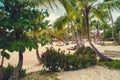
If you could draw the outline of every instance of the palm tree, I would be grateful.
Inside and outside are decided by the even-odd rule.
[[[100,6],[104,8],[108,9],[110,19],[112,26],[112,36],[113,40],[119,44],[120,43],[116,41],[115,36],[115,29],[112,15],[111,11],[114,10],[120,10],[120,4],[119,6],[120,2],[119,0],[104,0],[104,1]]]
[[[98,55],[100,58],[100,60],[111,60],[111,58],[109,58],[100,53],[92,43],[90,37],[90,33],[89,35],[90,31],[89,28],[90,30],[89,23],[89,17],[90,13],[92,10],[93,8],[94,10],[97,0],[84,0],[86,1],[81,0],[77,0],[77,3],[79,3],[80,11],[84,12],[83,13],[84,18],[85,16],[85,27],[87,34],[87,36],[89,43],[93,49]],[[97,5],[98,5],[98,4],[97,3]]]
[[[70,26],[69,27],[69,22],[70,22],[67,16],[65,15],[60,17],[54,22],[53,27],[55,32],[56,30],[58,34],[59,32],[59,36],[60,35],[62,31],[63,36],[66,41],[66,44],[68,44],[68,33],[67,33]]]
[[[100,31],[98,30],[103,29],[103,34],[103,38],[104,38],[105,30],[107,26],[108,16],[108,11],[107,11],[104,9],[102,9],[98,7],[97,9],[92,10],[91,18],[93,18],[90,20],[90,24],[91,28],[92,26],[97,29],[97,34],[99,34]],[[100,37],[102,37],[102,36],[97,36],[99,37],[97,38],[100,39]],[[92,25],[91,26],[91,24],[92,24]]]

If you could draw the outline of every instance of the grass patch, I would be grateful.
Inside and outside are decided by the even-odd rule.
[[[102,46],[115,46],[119,45],[115,42],[111,42],[113,43],[103,43]]]
[[[100,61],[99,64],[100,65],[106,66],[111,69],[119,69],[120,71],[120,60],[114,60],[112,61]]]
[[[34,72],[29,74],[25,77],[18,80],[58,80],[60,79],[56,78],[57,75],[52,72],[38,71],[39,72]]]

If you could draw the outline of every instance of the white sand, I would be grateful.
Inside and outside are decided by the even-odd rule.
[[[62,80],[120,80],[120,71],[114,70],[110,70],[106,68],[98,66],[93,67],[89,68],[76,71],[62,72],[56,73],[58,74],[58,78],[60,78]],[[28,73],[35,71],[41,70],[42,69],[42,65],[38,65],[38,62],[36,58],[35,50],[32,50],[31,52],[27,50],[26,50],[24,54],[24,59],[23,68],[25,68],[26,69]],[[56,46],[56,43],[52,44],[54,45],[49,45],[42,47],[39,45],[39,50],[40,54],[46,50],[46,47],[48,47],[52,46],[56,49],[61,48],[61,50],[65,50],[65,52],[69,52],[70,51],[66,49],[72,47],[76,44],[72,44],[65,46],[67,45],[61,46]],[[11,58],[8,60],[5,59],[4,63],[4,67],[5,66],[9,63],[13,65],[17,65],[18,61],[18,53],[16,52],[12,53],[10,53]],[[112,51],[116,51],[120,52],[120,46],[104,46],[96,45],[97,49],[101,52],[104,52],[105,50]],[[120,59],[120,53],[114,53],[114,57],[111,58],[115,59]],[[71,53],[75,52],[73,51],[75,50],[70,50]],[[111,52],[110,54],[106,54],[111,57],[111,54],[110,56]],[[85,45],[89,45],[87,42]],[[0,60],[1,62],[1,58],[0,56]]]
[[[120,71],[115,70],[111,70],[107,68],[99,66],[93,66],[95,67],[90,67],[86,69],[83,69],[75,71],[61,72],[55,73],[57,74],[59,79],[62,80],[120,80]]]

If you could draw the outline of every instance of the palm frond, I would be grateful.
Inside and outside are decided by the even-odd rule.
[[[59,41],[65,42],[64,41],[60,36],[59,36],[52,32],[51,30],[47,29],[47,33],[55,38]]]
[[[112,10],[115,10],[120,9],[120,0],[109,0],[104,2],[103,2],[98,5],[99,6],[103,8],[103,9],[108,8]]]

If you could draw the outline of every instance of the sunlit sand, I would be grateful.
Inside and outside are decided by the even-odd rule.
[[[114,70],[110,70],[107,68],[102,67],[98,66],[94,66],[96,67],[91,67],[89,68],[76,71],[62,72],[56,73],[58,74],[58,78],[60,78],[62,80],[120,80],[120,71]],[[43,69],[42,65],[39,65],[39,64],[36,57],[36,53],[34,49],[32,51],[26,50],[24,53],[24,58],[23,69],[24,67],[27,71],[27,73],[33,72],[36,71]],[[105,46],[95,45],[99,51],[110,57],[114,59],[120,59],[120,46]],[[75,46],[75,44],[63,45],[57,45],[57,43],[53,43],[53,45],[50,45],[50,44],[43,47],[39,45],[39,52],[40,54],[46,50],[46,47],[51,47],[51,46],[56,49],[56,50],[60,48],[61,50],[65,50],[65,53],[69,53],[68,52],[72,53],[76,50],[66,50],[69,48]],[[9,63],[13,65],[17,65],[18,61],[18,52],[12,52],[14,53],[10,53],[10,59],[8,60],[5,59],[4,64],[4,66],[7,66],[8,62]],[[85,46],[89,46],[89,42],[88,44],[86,41]],[[106,53],[105,53],[106,51],[110,51]],[[116,54],[115,52],[116,50]],[[1,56],[0,58],[1,60]],[[113,52],[110,52],[111,51]],[[114,77],[111,77],[112,76]]]

